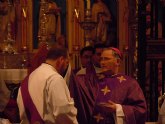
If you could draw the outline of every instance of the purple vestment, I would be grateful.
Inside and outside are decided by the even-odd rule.
[[[86,74],[76,76],[72,73],[70,80],[69,87],[70,92],[72,97],[74,98],[75,106],[76,107],[78,111],[77,115],[77,119],[79,123],[80,124],[89,124],[92,114],[95,103],[96,98],[97,96],[98,88],[98,84],[96,76],[96,74],[93,67],[90,67],[90,68],[86,70]]]
[[[101,102],[108,102],[108,100],[112,100],[111,101],[121,105],[125,116],[124,119],[126,122],[126,124],[143,124],[145,123],[146,115],[146,104],[144,96],[142,91],[137,81],[130,77],[120,74],[119,74],[112,76],[106,76],[103,74],[97,74],[97,77],[93,67],[94,66],[89,66],[86,70],[86,74],[78,75],[79,76],[72,75],[71,78],[69,89],[70,89],[71,95],[74,98],[76,109],[77,107],[78,113],[77,117],[79,124],[115,124],[114,119],[112,113],[104,109],[104,111],[98,104]]]
[[[33,102],[29,93],[28,88],[28,82],[29,76],[27,76],[21,84],[21,91],[23,102],[27,117],[30,123],[31,124],[37,123],[42,124],[44,124],[44,122],[36,108],[36,107]]]
[[[124,119],[126,122],[126,124],[145,124],[146,114],[146,104],[145,99],[143,93],[136,80],[133,79],[127,76],[120,74],[112,76],[106,77],[105,78],[103,74],[99,77],[103,78],[99,80],[99,87],[98,94],[95,105],[92,117],[92,120],[90,124],[115,124],[112,113],[108,112],[108,109],[107,111],[102,109],[99,104],[103,102],[108,102],[108,100],[110,100],[118,104],[122,105],[122,108],[125,116]]]

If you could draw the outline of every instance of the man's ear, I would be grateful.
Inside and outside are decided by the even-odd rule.
[[[119,66],[120,66],[120,59],[116,59],[116,65]]]
[[[56,61],[57,64],[59,64],[63,61],[63,57],[59,57]]]
[[[60,62],[64,61],[64,57],[62,56],[60,57],[59,57],[58,61]]]

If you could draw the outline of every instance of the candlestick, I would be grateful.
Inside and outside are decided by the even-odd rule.
[[[24,7],[22,9],[22,47],[27,46],[27,9],[28,8]]]

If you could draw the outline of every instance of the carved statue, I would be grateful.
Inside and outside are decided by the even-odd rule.
[[[11,7],[9,7],[9,4],[7,0],[1,0],[0,3],[0,42],[2,42],[7,38],[8,28],[10,28],[11,33],[11,37],[13,40],[15,36],[13,35],[15,34],[14,30],[15,14],[15,10],[14,5],[11,4]],[[10,25],[7,24],[11,23],[10,24]],[[11,27],[8,27],[9,26]]]
[[[40,16],[39,25],[40,23],[39,30],[39,36],[42,36],[43,34],[42,30],[43,26],[41,25],[43,22],[43,17],[42,17],[44,13],[46,16],[45,25],[44,29],[45,27],[45,34],[43,35],[46,35],[48,40],[53,41],[55,41],[57,37],[58,38],[61,34],[61,25],[60,21],[61,23],[60,14],[60,9],[55,2],[54,2],[50,0],[48,0],[48,3],[44,5],[46,5],[45,10],[44,11],[42,7],[41,6],[40,12]]]
[[[107,7],[103,1],[104,0],[95,0],[97,1],[93,4],[92,9],[92,16],[93,20],[98,22],[98,25],[96,29],[93,33],[93,40],[99,41],[100,42],[105,43],[107,39],[107,34],[108,24],[111,20],[111,15]]]

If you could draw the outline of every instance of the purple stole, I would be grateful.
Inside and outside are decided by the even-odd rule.
[[[44,124],[44,122],[36,108],[36,107],[33,102],[28,90],[28,82],[29,76],[27,76],[21,84],[21,92],[24,106],[27,117],[30,123],[31,124],[37,123],[41,124]]]

